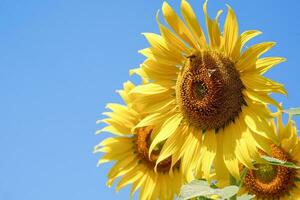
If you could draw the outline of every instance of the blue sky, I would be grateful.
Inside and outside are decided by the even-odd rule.
[[[128,70],[137,66],[145,59],[136,52],[148,45],[140,32],[158,32],[155,20],[156,11],[161,7],[163,1],[137,0],[126,1],[72,0],[46,0],[42,1],[36,0],[0,0],[0,7],[0,159],[0,200],[37,200],[70,199],[74,200],[91,199],[128,199],[128,188],[116,194],[113,189],[106,188],[105,181],[110,164],[96,169],[96,163],[99,155],[92,155],[93,146],[108,135],[95,136],[93,132],[102,127],[94,123],[100,118],[107,102],[121,102],[114,90],[122,88],[122,82],[129,79]],[[259,29],[265,33],[254,41],[275,40],[279,44],[266,55],[285,56],[289,61],[274,68],[267,76],[285,84],[289,94],[288,99],[277,95],[276,100],[284,102],[285,107],[300,106],[299,66],[300,22],[300,2],[294,1],[254,0],[250,1],[222,0],[209,0],[209,11],[213,17],[217,8],[225,8],[226,3],[230,4],[236,12],[240,23],[240,30]],[[203,25],[203,15],[201,11],[203,0],[190,0]],[[169,1],[178,11],[180,0]]]

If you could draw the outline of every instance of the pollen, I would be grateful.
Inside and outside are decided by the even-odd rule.
[[[136,129],[136,138],[135,143],[138,156],[141,162],[142,163],[146,164],[149,168],[153,170],[156,164],[160,151],[160,149],[156,150],[153,150],[149,158],[149,148],[151,140],[151,134],[154,128],[150,127],[142,127],[144,128],[140,128]],[[165,172],[169,172],[171,165],[171,157],[169,157],[157,164],[157,171],[165,173]],[[178,164],[176,164],[175,167],[178,167]]]
[[[294,181],[296,174],[295,169],[285,167],[281,166],[276,166],[268,164],[256,164],[256,170],[250,170],[245,177],[244,184],[250,193],[254,194],[259,199],[278,199],[288,193],[295,185]],[[291,160],[288,154],[284,152],[281,148],[275,145],[272,145],[272,157],[285,161],[291,161]]]
[[[243,105],[246,105],[243,96],[242,91],[244,87],[240,78],[239,73],[236,69],[233,62],[228,58],[217,52],[213,51],[206,51],[202,52],[196,52],[189,56],[178,77],[176,85],[176,97],[181,111],[191,124],[195,125],[203,129],[213,129],[217,130],[224,127],[233,121],[234,121],[241,111]]]

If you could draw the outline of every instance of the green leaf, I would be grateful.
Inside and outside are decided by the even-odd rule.
[[[296,182],[300,182],[300,178],[299,177],[295,177],[294,180]]]
[[[279,160],[279,159],[264,155],[263,155],[260,157],[269,163],[269,164],[274,165],[286,167],[290,168],[299,169],[300,169],[300,167],[291,162],[287,161]]]
[[[237,187],[238,185],[240,189],[241,188],[243,184],[245,176],[246,176],[248,172],[248,168],[244,167],[244,168],[241,173],[241,177],[239,181],[237,181]]]
[[[203,197],[197,199],[203,199],[207,198],[218,197],[218,199],[223,200],[227,199],[237,194],[239,187],[235,186],[228,186],[222,189],[218,188],[212,188],[206,181],[200,180],[196,180],[186,185],[182,186],[181,191],[179,197],[180,200],[186,200],[197,197]]]
[[[283,112],[294,115],[298,115],[299,117],[300,113],[300,107],[296,108],[290,108],[283,111]]]
[[[213,188],[212,190],[209,185],[206,181],[200,180],[195,180],[190,183],[186,185],[182,186],[179,198],[181,200],[186,200],[197,197],[201,196],[204,197],[208,197],[214,194]]]
[[[244,194],[244,195],[238,197],[237,200],[250,200],[254,199],[255,195]]]
[[[239,187],[235,186],[228,186],[222,189],[219,189],[221,198],[223,199],[227,199],[235,195],[236,195],[239,190]]]
[[[230,178],[230,184],[233,185],[237,185],[237,181],[231,174],[229,178]]]

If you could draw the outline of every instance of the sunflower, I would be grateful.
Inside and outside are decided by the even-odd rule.
[[[99,160],[98,164],[114,161],[116,162],[108,174],[108,178],[107,185],[110,187],[117,178],[121,177],[119,182],[116,187],[117,192],[121,188],[129,184],[133,184],[130,193],[131,198],[137,189],[140,189],[139,200],[154,200],[158,199],[173,200],[174,196],[178,194],[181,186],[184,180],[180,168],[180,162],[177,162],[171,169],[171,157],[164,160],[158,165],[155,164],[160,150],[159,148],[155,150],[148,157],[149,151],[149,142],[151,138],[151,134],[155,127],[151,126],[147,126],[140,128],[134,129],[135,125],[142,119],[139,108],[131,103],[132,99],[128,96],[128,92],[132,90],[135,86],[130,82],[124,83],[124,90],[119,91],[119,92],[127,106],[116,104],[108,104],[107,107],[112,111],[104,113],[109,118],[99,121],[100,123],[104,122],[109,125],[100,130],[97,132],[110,132],[114,134],[114,136],[104,140],[97,145],[94,150],[95,153],[100,152],[104,153],[103,157]]]
[[[275,116],[268,108],[269,104],[280,108],[279,104],[268,95],[272,93],[279,93],[287,95],[283,85],[262,76],[267,70],[286,59],[278,57],[270,57],[260,58],[262,54],[274,46],[275,42],[264,42],[245,48],[245,43],[262,32],[254,30],[248,30],[239,35],[237,17],[229,5],[222,34],[218,20],[223,11],[219,11],[214,19],[210,18],[207,11],[207,0],[203,6],[208,36],[206,37],[190,4],[186,1],[182,0],[181,5],[182,20],[175,12],[168,3],[164,2],[162,8],[163,16],[170,29],[161,23],[157,13],[157,21],[161,34],[143,33],[151,46],[140,51],[146,58],[139,68],[131,71],[149,79],[148,83],[136,87],[130,92],[135,104],[142,106],[145,113],[150,113],[135,127],[140,127],[161,124],[153,133],[154,137],[149,149],[149,155],[159,144],[162,148],[157,163],[171,156],[173,166],[178,160],[182,160],[182,169],[184,173],[195,169],[195,174],[201,174],[208,179],[214,162],[217,176],[232,175],[239,180],[239,161],[249,168],[253,167],[252,160],[259,156],[256,147],[268,152],[272,151],[267,144],[268,139],[275,139],[275,136],[268,125],[267,121]]]
[[[285,200],[296,200],[300,199],[300,171],[293,168],[286,168],[288,167],[270,165],[270,164],[261,163],[256,165],[256,170],[253,169],[248,172],[245,177],[243,186],[242,193],[247,192],[255,195],[257,199],[274,200],[272,199]],[[276,130],[276,127],[273,122],[273,126],[276,132],[278,137],[278,141],[274,143],[270,144],[272,156],[280,160],[292,162],[298,166],[300,163],[300,140],[297,135],[297,131],[293,121],[289,118],[287,125],[283,125],[282,119],[280,114],[277,124],[278,126],[277,132]],[[262,150],[261,154],[265,154]]]

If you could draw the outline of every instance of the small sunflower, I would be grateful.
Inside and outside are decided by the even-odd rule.
[[[296,200],[300,199],[300,171],[293,168],[289,168],[281,166],[276,166],[268,164],[262,163],[264,164],[257,164],[255,169],[250,170],[246,175],[244,181],[242,192],[247,192],[255,195],[257,199],[274,200],[272,199],[285,200]],[[286,126],[283,125],[282,119],[280,114],[277,125],[278,125],[277,136],[278,134],[278,142],[270,144],[272,150],[271,155],[275,158],[285,161],[293,162],[294,164],[299,165],[300,163],[300,140],[297,135],[297,131],[293,121],[290,118]],[[274,126],[274,130],[276,130],[275,124]],[[261,152],[263,155],[264,153],[262,150]]]
[[[269,111],[268,106],[270,104],[280,108],[279,104],[268,95],[273,92],[287,95],[283,85],[262,76],[269,69],[285,60],[279,57],[270,57],[260,58],[260,56],[274,46],[275,42],[264,42],[245,49],[245,43],[262,32],[254,30],[246,31],[239,35],[237,19],[232,8],[228,6],[228,11],[222,34],[217,20],[223,11],[219,11],[214,19],[209,18],[207,10],[207,0],[203,6],[208,36],[207,39],[190,4],[186,1],[182,0],[181,11],[184,21],[178,16],[168,3],[164,2],[162,8],[163,17],[172,30],[169,29],[160,22],[157,14],[157,20],[161,34],[144,33],[151,46],[139,52],[147,57],[141,67],[132,71],[148,79],[148,83],[136,87],[130,93],[135,100],[134,103],[143,106],[143,111],[150,114],[136,126],[141,127],[146,125],[161,124],[153,134],[153,140],[149,149],[150,154],[158,145],[164,144],[157,162],[158,163],[172,155],[172,165],[181,159],[183,171],[187,172],[194,168],[196,173],[204,173],[205,178],[209,178],[214,161],[217,175],[230,174],[239,179],[239,162],[252,169],[252,159],[258,156],[256,149],[257,146],[267,152],[271,150],[267,144],[267,139],[275,139],[275,136],[266,122],[275,115]]]
[[[160,149],[155,149],[149,156],[149,144],[151,139],[151,135],[155,127],[149,126],[134,129],[135,125],[142,119],[139,108],[132,104],[132,100],[127,93],[135,87],[131,82],[124,83],[124,90],[118,91],[127,105],[125,106],[118,104],[108,104],[107,106],[112,112],[103,113],[109,117],[109,118],[99,121],[109,124],[98,132],[112,132],[115,136],[105,139],[96,146],[94,151],[104,153],[103,157],[99,160],[98,164],[114,161],[116,162],[108,174],[108,178],[107,185],[110,187],[117,178],[121,177],[119,182],[116,187],[117,192],[121,188],[129,184],[133,184],[130,193],[131,198],[137,189],[140,189],[139,200],[155,200],[160,199],[169,200],[173,200],[174,196],[178,195],[180,188],[183,183],[184,179],[180,170],[180,162],[177,162],[171,169],[171,158],[166,159],[156,166],[156,162]]]

